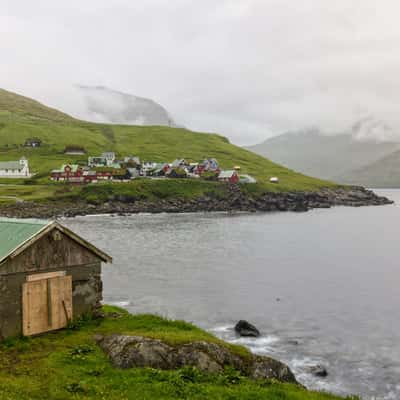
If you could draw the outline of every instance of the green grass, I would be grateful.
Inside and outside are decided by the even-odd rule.
[[[161,339],[173,345],[200,340],[215,342],[226,346],[243,357],[249,356],[248,351],[242,347],[229,345],[197,327],[182,321],[172,321],[151,315],[138,315],[134,316],[114,307],[105,307],[106,313],[120,313],[120,318],[112,318],[111,314],[102,320],[87,320],[76,324],[69,329],[47,334],[34,338],[24,338],[9,340],[0,345],[0,400],[84,399],[131,400],[208,399],[255,400],[259,399],[278,400],[336,400],[340,398],[326,394],[307,391],[297,386],[270,381],[253,381],[242,376],[234,370],[227,370],[221,375],[208,375],[189,367],[175,371],[162,371],[151,369],[137,369],[119,370],[112,367],[107,358],[94,342],[93,336],[98,333],[103,334],[119,333],[137,335]]]
[[[63,154],[64,147],[73,144],[83,145],[90,155],[98,155],[105,151],[115,151],[118,156],[137,155],[143,160],[165,161],[170,162],[177,158],[185,158],[191,161],[199,161],[207,157],[216,157],[222,168],[227,169],[239,164],[243,173],[247,173],[256,177],[259,183],[255,185],[265,191],[308,191],[317,190],[323,187],[332,187],[333,183],[305,176],[278,165],[260,156],[232,144],[224,137],[219,135],[194,132],[185,129],[156,126],[131,126],[98,124],[80,121],[58,111],[47,107],[35,101],[0,89],[0,161],[15,160],[23,156],[29,159],[31,170],[37,174],[33,179],[27,182],[15,180],[9,181],[5,179],[0,180],[0,196],[7,196],[1,183],[10,184],[38,183],[43,186],[31,187],[31,193],[21,198],[38,200],[48,198],[49,193],[53,196],[54,189],[45,190],[44,186],[49,185],[49,174],[52,169],[57,169],[64,163],[87,162],[87,156],[68,156]],[[39,148],[23,148],[26,139],[32,137],[40,138],[44,144]],[[269,183],[270,176],[278,176],[281,181],[278,185]],[[192,185],[194,189],[200,187],[196,184]]]

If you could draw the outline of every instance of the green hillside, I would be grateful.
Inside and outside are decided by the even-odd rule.
[[[16,113],[22,116],[29,116],[33,119],[40,119],[56,121],[74,120],[70,116],[55,109],[50,108],[34,100],[5,90],[0,88],[0,113],[6,115],[9,113]]]
[[[78,321],[66,329],[32,338],[8,339],[0,345],[0,399],[15,400],[69,399],[124,400],[173,400],[178,399],[209,400],[263,400],[339,400],[344,398],[322,393],[308,391],[297,385],[280,383],[273,380],[252,380],[241,375],[238,371],[228,368],[221,374],[208,374],[191,367],[168,371],[149,368],[116,369],[96,344],[94,338],[95,334],[124,334],[148,337],[162,340],[172,346],[176,346],[196,341],[206,341],[225,346],[234,353],[243,357],[249,356],[247,350],[241,347],[228,344],[192,325],[181,321],[172,321],[150,315],[131,315],[120,309],[104,306],[105,318],[101,320],[92,320]],[[357,398],[347,396],[348,400]]]
[[[194,132],[184,129],[159,126],[132,126],[97,124],[77,120],[56,110],[48,108],[33,100],[0,89],[0,161],[13,160],[24,156],[29,159],[31,170],[37,173],[34,179],[36,183],[49,184],[48,178],[50,171],[67,162],[85,161],[87,157],[63,155],[63,150],[68,145],[79,145],[84,146],[89,155],[96,155],[106,151],[115,151],[117,156],[138,155],[142,160],[163,161],[172,161],[176,158],[184,158],[197,162],[207,157],[216,157],[222,168],[231,168],[236,165],[240,165],[243,173],[251,174],[257,178],[261,186],[269,190],[312,190],[332,185],[328,182],[304,176],[274,163],[260,156],[232,144],[224,137],[216,134],[207,134]],[[40,138],[43,142],[42,148],[24,148],[25,140],[32,137]],[[279,176],[280,185],[269,184],[270,176]]]

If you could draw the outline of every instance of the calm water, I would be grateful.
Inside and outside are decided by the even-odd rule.
[[[120,305],[134,312],[148,312],[191,321],[225,339],[249,346],[254,352],[270,355],[288,363],[301,382],[312,388],[348,394],[361,394],[367,399],[400,399],[400,261],[400,205],[356,208],[341,207],[304,213],[286,213],[229,215],[225,214],[141,215],[126,217],[99,216],[75,218],[63,222],[113,255],[115,264],[104,267],[105,302]],[[259,327],[264,336],[259,339],[236,339],[231,328],[238,319],[247,319]],[[306,372],[306,366],[319,363],[327,367],[329,375],[326,379],[315,378]],[[400,191],[379,191],[400,203]]]

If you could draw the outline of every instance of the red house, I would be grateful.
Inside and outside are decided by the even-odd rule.
[[[51,180],[58,181],[63,181],[74,182],[79,183],[83,181],[83,170],[80,166],[72,164],[67,164],[62,166],[60,170],[53,170],[51,173]]]
[[[239,182],[239,174],[234,170],[228,170],[224,171],[221,171],[218,177],[218,180],[222,182],[225,182],[234,184]]]

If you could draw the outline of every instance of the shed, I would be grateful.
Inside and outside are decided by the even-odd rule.
[[[102,293],[101,262],[113,262],[111,257],[57,222],[49,221],[0,218],[0,340],[5,338],[22,334],[28,336],[66,327],[69,322],[84,315],[97,313],[101,307]]]
[[[24,144],[25,147],[32,147],[34,148],[41,147],[42,143],[42,140],[38,138],[27,138]]]
[[[222,181],[222,182],[237,183],[239,182],[239,176],[236,170],[224,170],[226,171],[221,171],[218,177],[218,180]]]

